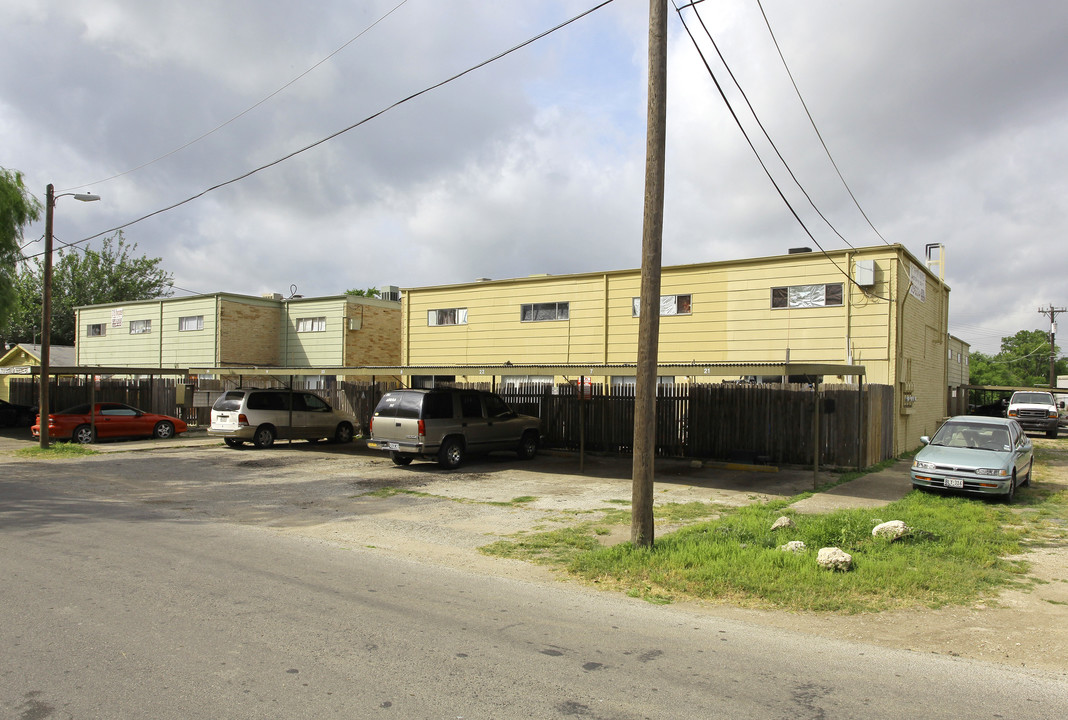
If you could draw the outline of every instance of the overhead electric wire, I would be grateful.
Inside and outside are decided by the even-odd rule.
[[[253,105],[210,130],[188,142],[154,159],[130,169],[96,181],[74,186],[58,191],[61,192],[101,184],[140,170],[179,152],[206,138],[240,118],[266,102],[286,89],[332,58],[349,45],[371,30],[405,4],[409,0],[402,0],[398,4],[328,55]]]
[[[881,234],[866,214],[840,170],[815,122],[809,109],[801,94],[793,75],[787,63],[762,5],[761,0],[757,0],[757,3],[776,49],[798,97],[814,130],[830,161],[850,197],[865,220],[880,239],[887,245],[892,245]]]
[[[805,197],[813,209],[832,231],[847,245],[852,249],[856,249],[837,229],[820,210],[800,182],[771,137],[744,90],[738,81],[697,9],[696,5],[691,4],[694,14],[711,43],[724,67],[746,104],[755,121],[782,164],[795,184]]]
[[[181,201],[154,211],[128,222],[83,238],[70,245],[77,245],[125,228],[150,218],[180,207],[223,187],[236,183],[264,170],[270,168],[342,135],[375,119],[398,107],[455,81],[467,75],[491,64],[577,21],[614,2],[614,0],[604,0],[591,8],[492,57],[397,101],[357,122],[316,141],[236,177],[212,186]]]
[[[785,195],[766,165],[726,95],[719,81],[684,18],[680,7],[675,3],[676,10],[684,28],[700,57],[733,119],[745,138],[756,158],[778,194],[805,233],[839,272],[853,285],[860,289],[866,296],[890,302],[890,298],[876,295],[858,284],[853,277],[836,262],[822,246],[809,229]],[[692,3],[687,7],[693,7]]]

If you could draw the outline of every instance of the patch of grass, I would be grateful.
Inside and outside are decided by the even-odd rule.
[[[578,553],[591,551],[600,545],[594,537],[590,522],[579,525],[545,532],[535,533],[512,540],[502,540],[480,548],[484,553],[500,557],[520,559],[536,563],[563,566]]]
[[[570,572],[591,581],[629,591],[640,587],[639,596],[660,595],[729,601],[745,605],[811,610],[862,612],[917,605],[937,606],[968,601],[1021,578],[1027,563],[1003,559],[1021,552],[1022,531],[1002,528],[1011,511],[1004,507],[968,499],[911,493],[904,499],[885,508],[845,510],[823,515],[800,515],[788,511],[796,527],[772,532],[771,525],[783,511],[772,504],[748,506],[713,522],[694,525],[659,539],[652,548],[635,548],[629,543],[580,553],[567,565]],[[854,556],[854,570],[846,573],[830,573],[817,567],[814,557],[820,547],[837,546]],[[911,537],[895,542],[871,536],[871,528],[882,519],[900,519],[917,531]],[[808,549],[799,555],[777,549],[791,540],[802,540]]]
[[[502,506],[506,507],[517,506],[536,501],[538,498],[534,496],[520,496],[508,501],[491,501],[484,503],[493,506]]]
[[[437,497],[427,493],[393,487],[385,487],[379,489],[360,494],[352,497],[367,497],[388,498],[400,495],[409,495],[423,497]]]
[[[558,566],[583,579],[657,604],[683,598],[805,611],[869,612],[895,608],[969,603],[991,595],[1004,586],[1028,586],[1026,548],[1035,544],[1061,545],[1068,536],[1068,485],[1056,481],[1044,482],[1040,471],[1032,487],[1022,488],[1012,506],[977,498],[913,492],[900,501],[877,509],[842,510],[824,515],[797,514],[788,506],[811,493],[735,509],[707,503],[664,504],[653,508],[658,523],[684,525],[680,531],[660,536],[652,548],[635,548],[628,542],[605,548],[597,539],[630,522],[630,509],[605,509],[600,519],[546,532],[524,534],[484,547],[483,552]],[[854,556],[854,570],[835,574],[818,568],[815,559],[818,549],[836,545]],[[915,530],[911,536],[893,542],[871,536],[872,527],[885,520],[901,520]],[[779,547],[792,540],[804,541],[807,550],[800,554],[783,552]],[[793,518],[796,527],[771,531],[774,520],[784,514]]]
[[[52,442],[46,450],[36,446],[20,448],[14,452],[15,456],[26,458],[57,458],[78,457],[101,454],[99,452],[83,444],[63,442]]]

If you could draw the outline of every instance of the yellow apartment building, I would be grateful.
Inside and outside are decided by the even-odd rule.
[[[663,267],[661,277],[659,363],[666,364],[826,363],[863,365],[868,383],[893,385],[896,397],[895,454],[917,446],[921,435],[932,434],[946,414],[949,358],[948,321],[949,287],[900,244],[827,252],[799,252],[752,259]],[[547,275],[403,289],[402,363],[409,366],[543,365],[635,363],[637,357],[639,269],[552,276]],[[503,376],[500,381],[562,381],[575,378]],[[707,378],[663,378],[676,383]],[[484,381],[488,378],[460,376],[459,381]],[[606,379],[615,383],[633,381],[625,376]]]
[[[400,359],[401,304],[396,301],[346,295],[315,298],[284,298],[280,295],[249,296],[226,293],[215,293],[188,297],[76,307],[75,365],[84,366],[181,368],[237,366],[281,367],[329,367],[375,365],[396,365]]]

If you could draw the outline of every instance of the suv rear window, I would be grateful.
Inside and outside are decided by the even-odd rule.
[[[219,397],[213,405],[212,409],[218,411],[239,411],[243,399],[245,394],[243,391],[228,391]]]
[[[424,397],[424,393],[418,392],[390,392],[383,396],[375,410],[374,417],[391,417],[411,419],[418,419],[421,405]]]

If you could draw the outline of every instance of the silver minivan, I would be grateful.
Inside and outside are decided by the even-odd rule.
[[[336,410],[312,392],[281,389],[236,389],[224,392],[212,406],[209,435],[221,437],[228,446],[236,448],[249,441],[257,448],[270,447],[276,439],[302,439],[314,442],[325,439],[340,443],[352,442],[356,421],[352,414]]]
[[[540,436],[540,420],[535,417],[517,414],[496,394],[483,390],[450,389],[405,389],[388,392],[381,399],[374,411],[367,448],[388,451],[394,464],[409,465],[415,457],[436,459],[443,468],[451,469],[460,466],[467,455],[502,450],[515,451],[521,459],[530,459],[537,453]]]

